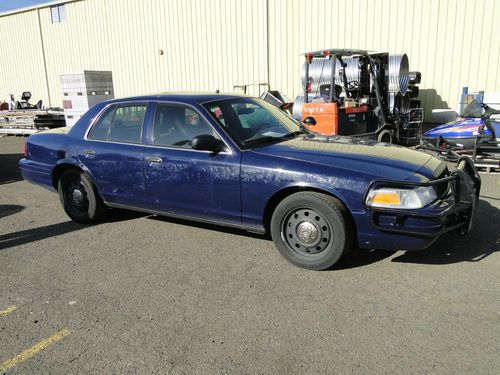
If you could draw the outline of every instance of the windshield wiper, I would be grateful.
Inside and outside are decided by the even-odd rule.
[[[282,137],[282,138],[286,139],[295,137],[299,135],[306,134],[308,134],[304,131],[300,130],[299,131],[295,131],[287,134]]]
[[[255,138],[251,138],[240,143],[244,146],[250,146],[254,145],[271,143],[277,141],[281,141],[296,137],[297,136],[303,134],[307,134],[306,132],[302,131],[296,131],[289,133],[279,137],[266,136]]]
[[[249,139],[240,143],[244,146],[249,146],[261,144],[271,143],[275,141],[279,141],[284,139],[281,137],[264,136],[259,138]]]

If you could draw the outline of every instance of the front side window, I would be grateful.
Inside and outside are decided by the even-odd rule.
[[[141,138],[142,128],[147,106],[144,104],[126,104],[128,105],[114,106],[108,109],[100,118],[89,133],[88,139],[104,140],[116,142],[133,143],[141,143]]]
[[[191,148],[191,140],[195,137],[201,135],[211,135],[217,138],[217,136],[213,129],[198,113],[191,109],[182,105],[161,103],[157,105],[154,127],[154,145],[165,146],[170,146],[187,148]]]
[[[304,132],[300,127],[298,123],[280,110],[260,99],[240,98],[205,103],[205,107],[217,121],[224,130],[241,146],[245,148],[283,140],[293,137]]]

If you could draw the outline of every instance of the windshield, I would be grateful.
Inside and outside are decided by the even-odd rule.
[[[476,100],[472,100],[463,110],[460,116],[466,118],[474,118],[481,117],[483,113],[483,109],[481,106]]]
[[[293,137],[305,132],[301,128],[297,122],[282,111],[261,99],[245,98],[234,98],[206,103],[204,106],[234,140],[239,145],[244,148],[252,147],[280,141]]]

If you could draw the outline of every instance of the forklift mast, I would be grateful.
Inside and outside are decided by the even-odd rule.
[[[410,73],[408,69],[408,59],[406,55],[390,55],[386,53],[373,54],[365,50],[347,49],[331,49],[306,53],[302,72],[303,96],[296,99],[293,110],[294,116],[311,131],[325,135],[346,135],[369,138],[381,141],[404,143],[417,142],[420,138],[423,113],[418,102],[412,101],[418,94],[418,88],[412,88],[420,81],[420,72],[415,72],[411,77],[418,77],[418,82],[414,79],[410,85]],[[294,108],[297,104],[301,108]]]

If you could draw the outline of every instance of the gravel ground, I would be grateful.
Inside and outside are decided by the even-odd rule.
[[[361,251],[350,255],[331,271],[317,272],[296,268],[281,258],[268,238],[239,231],[114,210],[110,219],[98,225],[86,226],[71,222],[61,208],[56,194],[21,180],[16,161],[21,157],[23,138],[6,137],[0,139],[0,310],[15,306],[17,310],[0,315],[0,364],[23,353],[9,373],[206,373],[304,373],[375,373],[500,374],[500,175],[483,175],[483,190],[473,230],[463,239],[449,234],[427,250],[420,252]],[[68,330],[69,334],[40,351],[22,352],[62,330]]]

